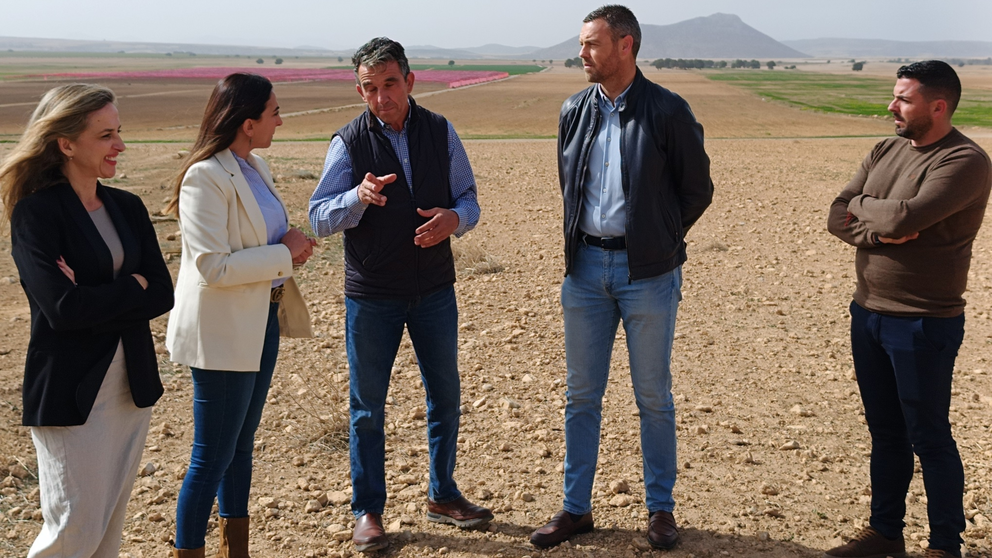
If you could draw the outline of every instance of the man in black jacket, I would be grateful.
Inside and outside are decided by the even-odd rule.
[[[562,288],[567,368],[566,445],[563,510],[530,537],[533,544],[544,549],[593,528],[591,496],[599,446],[602,403],[617,326],[622,318],[627,337],[632,382],[640,418],[646,501],[649,513],[648,541],[656,548],[671,549],[678,541],[672,492],[676,476],[675,414],[671,393],[670,360],[678,302],[681,298],[681,265],[686,259],[684,235],[711,202],[713,186],[709,176],[709,160],[703,148],[703,132],[686,102],[675,94],[647,80],[635,66],[641,36],[636,17],[624,6],[607,5],[586,16],[580,36],[580,53],[587,79],[595,84],[565,101],[559,121],[559,178],[563,194],[566,275]]]

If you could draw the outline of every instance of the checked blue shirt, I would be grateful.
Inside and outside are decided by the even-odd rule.
[[[336,136],[330,143],[322,174],[309,203],[309,220],[316,235],[323,237],[357,226],[367,206],[359,200],[357,192],[358,185],[352,183],[353,165],[342,139]],[[450,160],[449,182],[454,205],[451,209],[459,216],[459,224],[454,234],[458,238],[475,227],[480,217],[476,186],[473,172],[463,145],[450,122],[448,122],[448,152]],[[412,171],[409,156],[407,125],[399,133],[380,120],[384,132],[401,162],[408,184],[412,184]]]

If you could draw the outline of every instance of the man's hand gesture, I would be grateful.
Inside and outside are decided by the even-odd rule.
[[[398,176],[395,173],[379,177],[377,177],[370,173],[367,173],[364,179],[358,188],[358,196],[360,201],[366,205],[372,204],[384,207],[387,197],[379,193],[385,185],[394,182]]]

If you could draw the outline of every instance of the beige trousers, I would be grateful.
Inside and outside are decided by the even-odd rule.
[[[134,405],[129,388],[122,346],[119,345],[86,423],[78,426],[60,427],[31,427],[32,437],[37,451],[41,502],[44,524],[28,553],[28,558],[118,558],[127,504],[141,458],[152,412],[151,408],[139,409]]]

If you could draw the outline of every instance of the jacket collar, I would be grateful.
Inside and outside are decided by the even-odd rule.
[[[214,155],[216,159],[229,175],[242,205],[256,234],[258,245],[266,245],[268,241],[267,227],[263,215],[253,192],[242,172],[238,163],[230,149],[225,149]],[[275,188],[268,173],[262,171],[255,155],[250,153],[246,161],[250,165],[257,170],[268,188],[280,202],[285,212],[285,205]]]
[[[61,202],[72,220],[83,234],[95,253],[98,269],[109,277],[113,276],[113,257],[92,219],[76,193],[67,182],[55,187]],[[119,275],[130,274],[137,268],[140,260],[140,248],[135,233],[131,229],[120,207],[110,194],[108,188],[97,182],[97,194],[107,211],[116,229],[124,251],[124,261]]]

